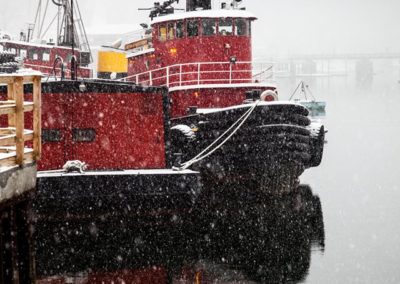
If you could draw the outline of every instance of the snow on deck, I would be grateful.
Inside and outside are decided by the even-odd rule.
[[[48,171],[44,171],[38,172],[37,178],[48,177],[57,177],[86,176],[120,176],[133,175],[137,176],[142,175],[186,175],[191,174],[195,175],[199,173],[191,170],[184,170],[178,171],[171,169],[141,169],[139,170],[125,170],[103,171],[88,171],[81,173],[76,172],[68,173],[62,170]]]
[[[154,19],[151,24],[154,24],[169,21],[173,21],[182,19],[193,18],[243,18],[258,19],[255,15],[247,11],[241,10],[216,9],[218,10],[208,10],[194,11],[182,13],[178,13],[165,16],[161,16]]]

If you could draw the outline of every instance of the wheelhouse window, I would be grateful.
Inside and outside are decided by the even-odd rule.
[[[94,141],[96,137],[96,133],[94,129],[73,129],[73,141],[76,142],[92,142]]]
[[[60,129],[42,129],[42,138],[44,142],[60,142],[62,139],[62,134]]]
[[[169,23],[167,27],[168,27],[168,36],[167,34],[168,39],[174,39],[175,37],[175,24],[173,23]]]
[[[242,19],[238,18],[240,19],[235,19],[235,24],[236,30],[235,28],[236,35],[241,36],[248,36],[249,34],[249,21],[245,19]]]
[[[202,22],[202,34],[205,36],[209,36],[216,35],[217,28],[216,23],[216,19],[203,19]]]
[[[164,25],[160,25],[159,28],[159,38],[161,41],[165,41],[167,38],[167,27]]]
[[[194,37],[199,35],[199,21],[197,20],[188,20],[187,23],[187,33],[188,37]]]
[[[43,55],[42,59],[44,60],[42,61],[50,61],[50,54],[46,52],[44,52]]]
[[[231,18],[220,18],[219,23],[219,34],[225,36],[232,35],[233,33],[233,22]]]
[[[183,38],[184,36],[184,26],[183,21],[178,21],[176,24],[176,38]]]

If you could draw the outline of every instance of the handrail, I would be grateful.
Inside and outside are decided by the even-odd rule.
[[[219,84],[222,82],[226,84],[231,84],[237,82],[259,83],[274,79],[274,69],[272,63],[262,63],[260,69],[253,68],[255,64],[259,64],[258,62],[242,61],[238,62],[195,62],[171,65],[128,76],[118,80],[123,81],[133,81],[137,84],[144,84],[162,86],[173,87],[187,85],[188,83],[197,85],[208,84]]]
[[[0,115],[8,115],[7,126],[0,128],[0,167],[13,166],[21,166],[27,163],[35,162],[39,160],[41,155],[41,76],[36,73],[33,75],[0,75],[0,84],[7,84],[7,99],[4,101],[0,101]],[[24,83],[33,83],[33,101],[29,102],[24,100]],[[24,120],[24,112],[33,112],[32,125],[33,130],[29,130],[25,129]],[[25,145],[25,141],[33,141],[33,148],[30,148]]]

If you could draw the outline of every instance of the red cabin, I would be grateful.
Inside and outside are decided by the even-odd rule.
[[[204,10],[161,16],[154,19],[151,25],[151,36],[126,45],[125,49],[131,51],[128,55],[128,80],[141,84],[164,86],[169,87],[170,92],[172,117],[185,116],[189,107],[194,106],[201,108],[225,107],[242,104],[246,97],[246,91],[255,90],[276,90],[275,84],[262,82],[272,76],[272,65],[268,63],[255,72],[252,61],[251,24],[257,18],[247,11],[232,9],[220,9],[218,10]]]

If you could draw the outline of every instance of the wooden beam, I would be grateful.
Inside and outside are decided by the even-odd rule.
[[[23,164],[24,156],[24,112],[23,107],[24,97],[23,82],[23,78],[19,77],[20,78],[15,78],[14,90],[16,103],[16,144],[16,162],[19,166]]]
[[[15,166],[17,162],[16,157],[16,153],[14,152],[9,152],[11,153],[6,153],[0,154],[0,161],[1,165],[5,167],[10,166]],[[34,161],[34,157],[33,150],[31,149],[27,149],[24,154],[23,157],[23,161],[24,159],[25,163],[30,163]]]
[[[7,93],[7,95],[8,101],[12,101],[14,105],[15,103],[14,85],[14,82],[10,84],[8,84]],[[8,126],[11,127],[15,127],[15,114],[13,113],[8,115]]]
[[[40,159],[41,155],[41,131],[42,133],[41,126],[41,78],[40,76],[36,76],[33,81],[33,140],[34,158],[37,162]]]

